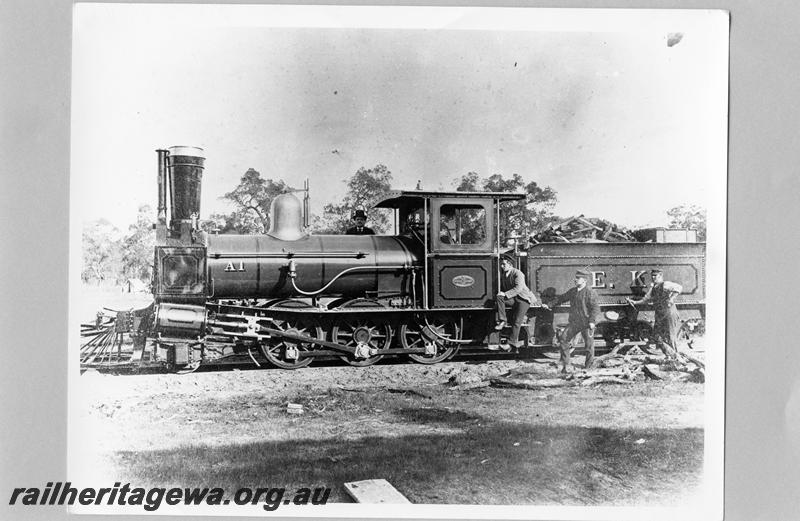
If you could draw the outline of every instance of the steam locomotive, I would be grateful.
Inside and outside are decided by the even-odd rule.
[[[154,303],[145,309],[118,313],[114,330],[133,334],[135,361],[145,357],[179,370],[240,352],[287,370],[306,366],[316,359],[337,357],[354,366],[369,366],[388,356],[405,356],[424,365],[445,361],[461,349],[483,349],[504,344],[507,331],[494,331],[494,297],[499,290],[500,255],[510,255],[525,273],[532,290],[546,299],[569,288],[576,268],[591,271],[590,285],[599,292],[603,317],[596,334],[608,344],[622,339],[647,341],[652,311],[639,311],[626,304],[625,297],[640,297],[646,288],[645,273],[654,266],[662,267],[667,278],[684,286],[676,304],[688,331],[697,328],[704,316],[705,244],[630,243],[538,244],[522,249],[503,250],[499,241],[500,209],[503,204],[524,198],[523,194],[486,192],[392,191],[374,206],[392,210],[397,235],[310,235],[303,224],[308,215],[308,196],[301,202],[292,192],[280,195],[271,202],[271,228],[266,235],[220,235],[202,232],[198,224],[204,157],[202,149],[182,146],[158,151],[158,208],[153,286]],[[566,324],[567,307],[550,310],[532,305],[521,333],[524,351],[551,345],[559,328]]]

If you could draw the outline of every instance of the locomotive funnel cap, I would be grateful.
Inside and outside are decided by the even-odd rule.
[[[194,157],[205,158],[205,154],[203,149],[199,147],[189,146],[172,146],[168,148],[170,155],[177,156],[185,156]]]
[[[278,195],[273,200],[270,207],[271,225],[268,235],[280,240],[292,241],[297,240],[306,236],[302,228],[302,204],[296,196],[290,193]]]

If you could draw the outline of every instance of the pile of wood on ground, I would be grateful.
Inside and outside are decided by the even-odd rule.
[[[495,387],[506,387],[530,389],[539,389],[556,387],[583,386],[602,384],[630,384],[636,381],[655,380],[682,381],[700,383],[705,382],[705,364],[694,355],[682,351],[678,352],[677,359],[669,359],[663,355],[655,355],[642,351],[638,346],[627,344],[618,344],[612,351],[605,355],[596,357],[592,368],[585,371],[579,371],[556,378],[542,378],[544,372],[543,368],[534,366],[522,369],[515,369],[504,375],[491,379],[489,384]]]
[[[579,215],[560,222],[551,224],[531,237],[533,243],[544,242],[595,242],[599,241],[610,242],[637,242],[630,230],[618,226],[608,221],[596,218],[589,218]]]

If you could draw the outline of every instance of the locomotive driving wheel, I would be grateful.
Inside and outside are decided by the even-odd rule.
[[[279,368],[288,369],[296,369],[308,366],[314,360],[309,357],[301,357],[299,353],[314,350],[316,346],[312,343],[300,342],[279,337],[275,337],[259,343],[259,349],[268,361]],[[292,319],[274,319],[273,328],[297,335],[305,335],[318,339],[324,339],[324,332],[321,327],[317,326],[307,320],[291,318]],[[269,308],[274,309],[298,309],[311,308],[309,304],[296,300],[284,300],[275,303]]]
[[[392,332],[388,323],[381,323],[366,312],[340,319],[331,329],[331,338],[333,342],[364,350],[368,349],[378,351],[389,348],[392,338]],[[374,364],[384,357],[379,354],[375,354],[366,358],[356,358],[349,355],[339,357],[351,366],[364,367]],[[366,299],[355,299],[341,305],[340,308],[357,308],[372,309],[385,307],[378,302]]]
[[[454,342],[448,342],[446,338],[459,339],[459,329],[455,322],[448,320],[444,318],[429,318],[426,322],[423,318],[421,324],[418,319],[409,324],[401,324],[398,333],[402,348],[425,348],[427,352],[408,354],[409,358],[419,363],[426,364],[433,364],[441,362],[453,356],[458,348],[458,344]]]

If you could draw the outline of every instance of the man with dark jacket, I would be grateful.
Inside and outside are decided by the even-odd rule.
[[[512,328],[508,342],[508,346],[521,347],[518,335],[529,308],[537,299],[531,290],[526,286],[524,274],[513,266],[512,260],[507,257],[502,257],[500,263],[501,270],[500,281],[500,291],[496,296],[497,322],[495,329],[502,330],[508,321],[506,306],[511,306],[511,320]]]
[[[353,214],[352,219],[355,225],[347,229],[346,232],[347,235],[373,235],[375,234],[374,230],[366,226],[365,226],[367,217],[365,211],[361,209],[357,209]]]
[[[582,334],[587,352],[584,367],[589,370],[594,360],[594,331],[600,312],[597,293],[592,289],[587,287],[588,273],[583,271],[577,271],[575,275],[575,286],[542,307],[548,309],[569,300],[569,324],[560,339],[560,359],[562,366],[562,373],[570,372],[570,358],[572,342],[577,335]]]

